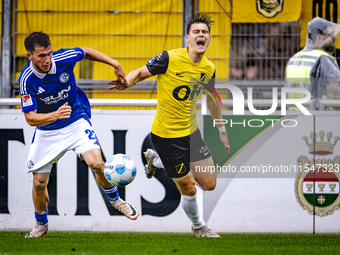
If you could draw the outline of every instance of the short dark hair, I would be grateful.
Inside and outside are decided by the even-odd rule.
[[[36,46],[37,47],[42,47],[46,48],[51,45],[51,42],[48,35],[42,32],[33,32],[25,38],[24,43],[25,47],[28,52],[33,52]]]
[[[193,14],[192,16],[188,18],[188,21],[186,26],[187,32],[188,35],[190,30],[190,29],[193,24],[199,23],[203,23],[207,25],[210,34],[211,26],[215,21],[212,20],[211,16],[210,16],[206,14]]]

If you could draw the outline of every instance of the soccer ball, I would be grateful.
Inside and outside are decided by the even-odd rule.
[[[132,182],[135,178],[136,174],[136,167],[134,161],[128,156],[124,154],[116,154],[112,156],[106,161],[104,168],[104,174],[107,180],[112,184],[119,187],[123,187],[127,185]]]

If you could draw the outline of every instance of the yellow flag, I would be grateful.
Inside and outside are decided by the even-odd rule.
[[[241,1],[240,0],[236,1],[233,1],[233,10],[232,23],[268,23],[285,22],[289,22],[298,21],[300,17],[301,13],[302,4],[302,0],[245,0]]]

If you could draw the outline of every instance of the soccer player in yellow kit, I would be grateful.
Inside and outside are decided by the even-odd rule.
[[[216,185],[216,173],[206,175],[199,173],[194,169],[210,169],[214,167],[214,163],[210,153],[201,136],[196,119],[196,103],[199,94],[206,84],[214,88],[215,67],[204,55],[211,40],[210,32],[212,21],[209,15],[195,14],[188,21],[186,38],[189,47],[165,51],[153,58],[144,66],[129,73],[126,77],[128,83],[122,84],[117,78],[107,83],[113,85],[108,89],[115,89],[122,90],[130,87],[143,80],[158,74],[158,96],[157,112],[151,129],[152,141],[157,153],[149,148],[145,154],[148,162],[146,171],[147,177],[151,178],[158,168],[165,168],[168,176],[173,179],[182,195],[182,207],[192,223],[192,232],[195,237],[221,237],[205,225],[200,215],[196,198],[196,183],[205,191],[214,190]],[[212,98],[208,97],[207,105],[214,119],[222,119],[221,105]],[[223,124],[219,124],[220,138],[226,149],[226,153],[229,153],[229,142],[226,130]]]

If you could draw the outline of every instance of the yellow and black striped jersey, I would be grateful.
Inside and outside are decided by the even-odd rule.
[[[165,138],[172,138],[188,136],[197,129],[196,112],[196,105],[198,97],[205,84],[214,87],[215,67],[205,56],[199,63],[194,63],[190,58],[186,48],[181,48],[163,52],[152,59],[145,65],[152,75],[158,75],[158,80],[157,99],[158,97],[157,112],[151,130],[153,134]]]

